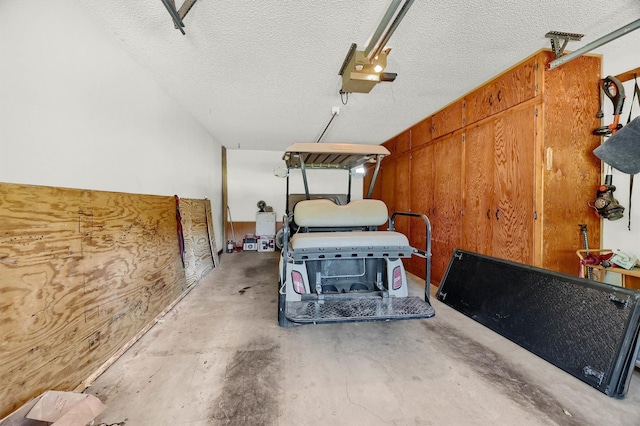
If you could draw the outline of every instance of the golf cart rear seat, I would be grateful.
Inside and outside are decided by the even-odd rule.
[[[411,257],[412,251],[406,236],[400,233],[392,231],[376,231],[377,227],[386,223],[388,219],[386,204],[379,200],[369,199],[355,200],[346,205],[337,205],[330,200],[320,199],[300,201],[294,208],[294,220],[300,227],[298,233],[292,236],[290,242],[291,254],[296,261],[309,260],[370,257],[375,258],[390,257],[388,258]]]

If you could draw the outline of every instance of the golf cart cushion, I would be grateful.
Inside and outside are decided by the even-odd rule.
[[[316,200],[304,200],[296,204],[294,211],[294,219],[297,225],[303,227],[347,227],[370,226],[380,226],[387,222],[388,218],[388,213],[386,205],[383,201],[371,199],[354,200],[346,205],[337,205],[330,200],[322,199]]]
[[[403,247],[408,247],[409,243],[407,237],[403,234],[392,231],[351,231],[349,232],[326,232],[298,233],[292,236],[290,242],[292,251],[316,249],[329,249],[333,248],[352,249],[366,247],[390,247],[394,248]]]

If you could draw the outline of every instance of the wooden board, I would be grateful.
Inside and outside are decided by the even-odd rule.
[[[396,207],[396,159],[391,157],[387,157],[382,162],[379,174],[380,174],[381,186],[381,200],[384,201],[387,206],[389,214],[397,210]],[[386,229],[387,225],[386,224],[380,229]]]
[[[432,281],[439,284],[445,272],[454,249],[459,247],[461,235],[462,181],[462,133],[456,133],[434,141],[434,221],[437,225],[433,226],[432,241],[433,247],[432,266]]]
[[[445,135],[455,131],[463,127],[465,118],[464,120],[463,100],[458,100],[432,115],[432,138],[435,140]]]
[[[209,237],[208,222],[206,216],[207,211],[206,204],[206,200],[181,198],[180,201],[180,207],[185,246],[185,252],[184,259],[186,282],[188,288],[195,284],[203,277],[214,268],[212,251]]]
[[[599,57],[583,56],[544,73],[544,88],[546,103],[543,109],[544,125],[544,150],[545,160],[540,165],[539,172],[544,176],[543,199],[544,210],[543,225],[542,267],[570,274],[577,274],[575,251],[582,248],[579,224],[588,224],[589,247],[600,247],[600,220],[589,205],[595,196],[595,191],[600,182],[600,160],[591,152],[600,145],[601,138],[592,134],[592,130],[602,125],[596,115],[600,107],[598,90],[601,62]],[[553,58],[553,54],[547,53],[547,62]]]
[[[219,266],[219,261],[218,250],[216,244],[212,215],[211,210],[211,203],[209,199],[205,199],[205,220],[207,224],[208,237],[211,251],[213,255],[213,261],[214,267]]]
[[[115,353],[159,313],[182,293],[185,282],[177,241],[174,197],[164,197],[9,184],[0,183],[0,313],[1,358],[0,373],[0,418],[4,416],[23,403],[48,389],[72,390]]]
[[[495,119],[494,126],[495,151],[494,162],[494,200],[492,214],[493,230],[492,255],[504,259],[532,265],[534,260],[535,176],[535,114],[536,106],[527,108],[511,111]]]
[[[432,126],[432,118],[433,117],[429,116],[424,119],[416,124],[411,128],[411,148],[414,149],[427,143],[432,140],[431,136]]]
[[[410,212],[411,208],[410,201],[410,154],[407,153],[399,156],[396,161],[396,174],[395,211],[389,211],[389,216],[395,212]],[[408,216],[396,216],[394,221],[395,229],[398,232],[408,237],[410,234],[410,228],[409,230],[410,220]],[[411,258],[406,258],[402,260],[406,268],[411,261]]]
[[[424,214],[433,222],[433,185],[434,151],[433,144],[428,144],[412,152],[410,182],[410,203],[412,212],[420,214]],[[426,226],[422,220],[415,218],[411,218],[410,223],[410,232],[409,241],[411,246],[422,250],[426,250]],[[424,260],[413,256],[408,266],[408,270],[419,277],[424,279],[426,275],[426,264]]]
[[[494,219],[495,209],[493,198],[494,186],[494,121],[489,121],[479,125],[471,126],[466,129],[464,147],[465,180],[464,185],[464,200],[463,204],[464,214],[462,218],[462,236],[461,247],[466,250],[482,254],[491,255],[492,232]]]
[[[396,154],[401,154],[406,152],[410,150],[411,146],[411,128],[401,133],[396,137]]]

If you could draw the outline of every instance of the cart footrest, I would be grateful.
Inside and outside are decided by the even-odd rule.
[[[406,297],[400,298],[390,297],[388,298],[361,298],[337,300],[287,302],[285,316],[292,322],[305,324],[314,323],[349,322],[402,320],[431,318],[435,315],[435,311],[429,303],[418,297]]]

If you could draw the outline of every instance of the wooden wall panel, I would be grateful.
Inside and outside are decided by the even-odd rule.
[[[396,199],[395,195],[396,191],[396,158],[388,157],[382,162],[379,174],[381,181],[381,200],[384,201],[387,206],[389,214],[397,210],[396,205]],[[386,230],[386,225],[383,226]]]
[[[410,197],[410,154],[406,153],[398,157],[396,161],[396,175],[395,210],[388,213],[390,215],[395,212],[410,212],[411,208]],[[394,222],[396,231],[408,236],[410,235],[410,219],[406,216],[396,216]],[[403,262],[406,268],[410,262],[410,259],[403,259]]]
[[[492,256],[491,244],[492,240],[492,228],[495,210],[493,199],[494,185],[493,179],[494,175],[494,121],[490,121],[478,126],[471,126],[466,129],[464,147],[464,201],[463,205],[464,215],[462,219],[462,234],[461,249]]]
[[[411,149],[411,128],[399,134],[396,138],[396,154],[401,154],[406,152]]]
[[[387,149],[390,153],[390,155],[394,155],[396,152],[396,137],[394,137],[383,143],[382,145],[387,148]]]
[[[589,205],[595,195],[595,190],[600,182],[600,161],[592,152],[600,143],[601,138],[592,134],[592,130],[602,125],[596,115],[599,108],[598,81],[600,77],[600,57],[582,56],[562,66],[544,73],[544,88],[546,103],[543,110],[545,158],[538,171],[544,178],[543,201],[544,208],[542,246],[543,267],[575,275],[577,258],[575,251],[582,248],[578,224],[583,223],[588,225],[589,247],[600,247],[600,220]],[[550,61],[554,55],[546,52],[546,61]],[[629,200],[620,200],[624,206]]]
[[[434,140],[440,138],[440,137],[453,132],[463,127],[465,118],[464,120],[463,100],[458,100],[436,113],[432,117],[432,137]]]
[[[207,211],[206,204],[208,200],[200,199],[188,199],[182,198],[180,201],[180,208],[185,246],[185,250],[184,263],[187,288],[192,286],[214,268],[212,251],[209,237],[208,222],[206,216]]]
[[[527,100],[534,98],[538,93],[537,67],[538,56],[534,56],[518,64],[481,87],[466,95],[464,104],[466,123],[468,125],[517,105]]]
[[[418,214],[425,214],[433,224],[433,173],[434,163],[433,150],[434,152],[433,144],[428,144],[412,152],[410,182],[410,199],[411,211]],[[410,223],[410,230],[409,241],[411,246],[422,250],[426,250],[426,226],[422,219],[411,218]],[[413,255],[408,266],[408,270],[419,277],[424,279],[426,275],[426,264],[424,260]]]
[[[493,256],[526,264],[533,264],[534,260],[535,173],[535,111],[537,107],[530,107],[509,112],[496,120],[494,130],[495,145],[494,170],[494,229],[492,247]]]
[[[0,183],[0,358],[3,362],[0,366],[0,418],[47,389],[72,390],[107,360],[168,305],[182,294],[185,281],[177,243],[174,197],[164,197],[43,187]]]
[[[411,129],[411,148],[414,149],[427,143],[432,140],[431,136],[432,126],[432,117],[430,116],[415,124]]]
[[[462,181],[462,133],[457,133],[440,139],[434,142],[434,222],[432,238],[433,249],[432,266],[432,282],[439,284],[446,270],[452,253],[455,248],[459,247],[461,235]]]

